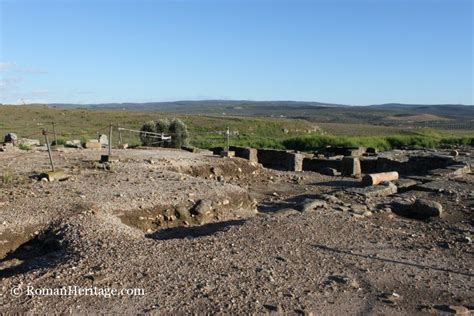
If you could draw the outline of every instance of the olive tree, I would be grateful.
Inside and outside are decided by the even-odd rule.
[[[154,135],[147,134],[146,132],[151,132],[156,133],[156,129],[155,122],[151,121],[147,122],[141,127],[140,131],[146,133],[140,133],[140,138],[142,145],[147,146],[152,146],[155,141],[155,139]]]
[[[175,148],[182,148],[180,147],[185,146],[189,145],[189,143],[188,139],[189,135],[187,127],[183,121],[179,119],[176,118],[171,121],[169,128],[169,132],[171,135],[171,146]]]
[[[170,121],[166,118],[162,119],[158,119],[156,122],[155,127],[157,133],[162,133],[166,134],[169,133],[170,125]]]

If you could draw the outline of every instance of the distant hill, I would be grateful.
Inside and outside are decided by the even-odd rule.
[[[430,105],[393,103],[364,106],[352,106],[341,104],[299,101],[262,101],[240,100],[184,100],[169,102],[85,104],[67,104],[61,103],[47,104],[51,107],[62,108],[82,108],[98,110],[117,110],[147,112],[153,111],[195,115],[228,116],[259,117],[290,118],[296,118],[314,122],[361,124],[396,126],[429,127],[445,129],[474,129],[474,106],[470,105],[448,104]]]
[[[369,107],[376,109],[393,111],[400,112],[404,112],[424,114],[429,114],[449,117],[458,118],[465,118],[469,117],[474,120],[474,106],[470,105],[449,104],[429,105],[407,104],[390,103],[390,104],[373,105]]]

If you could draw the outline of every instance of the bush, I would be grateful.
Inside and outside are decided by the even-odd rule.
[[[155,129],[157,133],[165,133],[165,134],[169,133],[170,127],[170,121],[166,118],[162,119],[159,119],[157,120],[155,125]]]
[[[154,121],[150,121],[144,124],[140,130],[140,131],[145,132],[162,133],[166,135],[171,135],[171,142],[167,143],[160,143],[157,139],[155,135],[148,135],[145,133],[140,133],[140,138],[142,145],[149,146],[160,146],[168,145],[175,148],[180,148],[189,145],[189,133],[186,124],[182,120],[174,118],[171,122],[167,119],[160,119],[155,122]]]
[[[183,146],[187,146],[190,144],[189,143],[188,139],[189,135],[187,127],[184,123],[184,122],[179,119],[173,119],[170,125],[169,126],[169,132],[171,135],[171,146],[175,148],[180,148]]]
[[[140,133],[140,138],[142,145],[147,146],[151,146],[154,144],[155,140],[154,136],[144,133]],[[140,130],[142,132],[156,132],[156,129],[155,124],[153,121],[149,121],[142,126]]]
[[[19,147],[19,149],[28,151],[32,149],[31,148],[29,145],[23,144],[21,144],[17,147]]]
[[[59,145],[64,145],[66,144],[66,140],[62,138],[58,138],[55,142],[54,139],[51,143],[52,146]]]

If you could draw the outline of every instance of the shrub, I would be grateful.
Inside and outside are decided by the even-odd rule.
[[[142,145],[147,146],[151,146],[153,145],[155,141],[155,137],[152,135],[151,135],[144,133],[140,133],[140,138]],[[149,121],[142,126],[140,130],[142,132],[156,132],[156,129],[155,124],[153,121]]]
[[[186,124],[182,120],[174,118],[171,122],[167,119],[160,119],[155,122],[151,120],[143,125],[140,131],[145,132],[162,133],[166,135],[171,135],[171,143],[160,143],[157,139],[155,135],[148,135],[145,133],[140,133],[140,138],[142,145],[149,146],[160,146],[168,145],[175,148],[180,148],[189,145],[189,133]]]
[[[19,147],[19,149],[28,151],[32,149],[31,148],[29,145],[23,144],[21,144],[17,147]]]
[[[187,127],[184,122],[179,119],[173,119],[169,126],[169,132],[171,135],[171,146],[175,148],[182,148],[180,147],[185,146],[189,145],[189,143],[188,139],[189,135]]]
[[[170,127],[170,121],[166,118],[162,119],[159,119],[157,120],[155,125],[155,129],[157,133],[165,133],[165,134],[169,133]]]
[[[55,146],[53,145],[64,145],[66,144],[66,140],[62,138],[58,138],[55,142],[54,139],[51,144],[51,145]]]
[[[12,171],[7,169],[8,170],[4,170],[2,176],[2,184],[7,185],[13,183],[14,179],[14,175]]]

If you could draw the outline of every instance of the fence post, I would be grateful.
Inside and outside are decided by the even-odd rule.
[[[43,129],[42,135],[43,134],[45,136],[45,140],[48,152],[50,162],[53,173],[55,170],[54,162],[53,162],[51,150],[47,134],[47,131]]]
[[[112,124],[110,124],[109,128],[109,132],[108,149],[108,153],[110,159],[112,147],[112,128],[113,128]]]
[[[57,140],[57,136],[55,127],[55,123],[53,120],[52,124],[53,130],[54,141],[54,145],[56,146],[58,145]]]
[[[228,126],[225,134],[226,136],[225,142],[226,140],[225,149],[227,151],[229,151],[230,147],[230,130]]]

